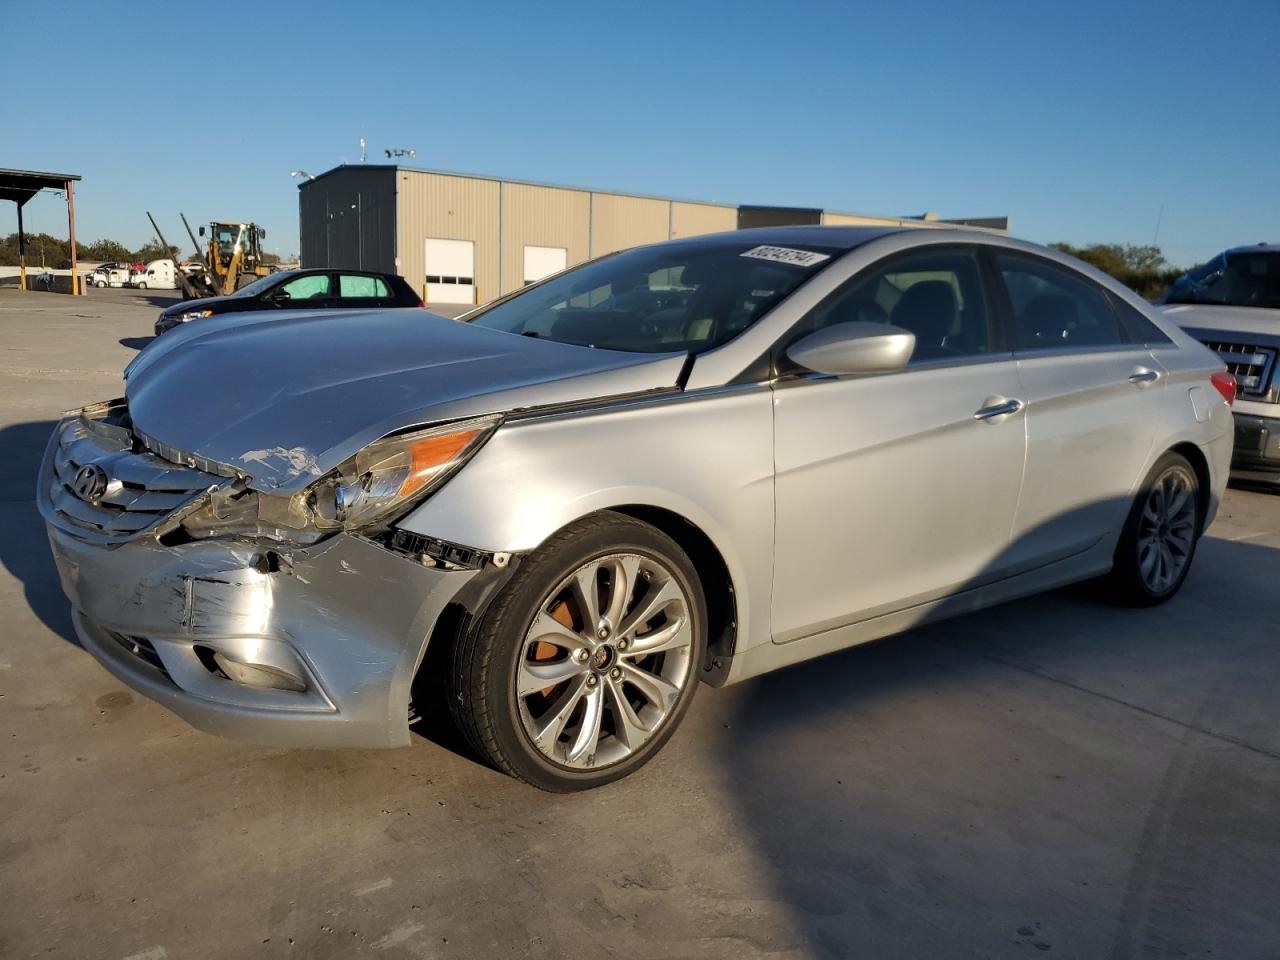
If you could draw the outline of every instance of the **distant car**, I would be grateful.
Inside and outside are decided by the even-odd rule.
[[[157,336],[185,323],[222,313],[286,308],[325,309],[361,309],[424,306],[421,297],[398,275],[363,271],[320,268],[277,272],[257,280],[228,296],[183,301],[163,310],[154,327]]]
[[[1231,472],[1232,477],[1280,484],[1280,256],[1280,245],[1263,244],[1229,249],[1177,279],[1163,300],[1164,314],[1217,353],[1238,380],[1238,398],[1234,408],[1235,444]]]

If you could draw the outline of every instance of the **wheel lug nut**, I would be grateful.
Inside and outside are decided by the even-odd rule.
[[[598,634],[599,638],[603,640],[608,638],[610,634],[610,629],[606,626],[601,626],[598,630]]]
[[[624,638],[618,642],[617,646],[619,650],[626,650],[629,645],[629,641]]]
[[[588,658],[588,652],[585,648],[581,648],[574,652],[574,659],[580,662],[585,662]]]
[[[598,683],[598,678],[594,675],[588,677],[587,682],[587,687],[594,688]]]
[[[617,680],[622,676],[622,670],[618,667],[614,667],[610,672],[611,678]]]

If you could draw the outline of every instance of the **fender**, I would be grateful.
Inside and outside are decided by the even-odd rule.
[[[684,517],[711,539],[727,566],[736,594],[738,651],[770,639],[774,511],[772,390],[755,384],[625,402],[616,406],[508,421],[447,484],[398,524],[401,529],[487,552],[519,554],[536,550],[551,534],[577,519],[600,510],[640,505],[661,508]]]

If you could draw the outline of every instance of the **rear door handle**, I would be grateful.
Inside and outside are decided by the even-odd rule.
[[[1158,380],[1160,376],[1159,372],[1145,367],[1140,366],[1135,368],[1128,378],[1129,382],[1136,385],[1142,385],[1154,382]]]
[[[1025,406],[1021,400],[1013,398],[990,397],[985,401],[984,406],[978,409],[973,415],[973,419],[988,421],[1001,417],[1016,414]]]

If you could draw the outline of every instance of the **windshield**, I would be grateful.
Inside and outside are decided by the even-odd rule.
[[[1165,298],[1164,303],[1199,303],[1234,306],[1280,309],[1280,250],[1239,251],[1222,254],[1183,275],[1171,287]]]
[[[634,352],[701,352],[722,344],[752,325],[795,289],[834,260],[840,249],[825,247],[784,248],[737,241],[692,241],[638,248],[596,260],[555,277],[473,315],[467,321],[491,329],[579,345]]]
[[[229,295],[235,297],[251,297],[259,295],[293,274],[292,272],[280,272],[257,279]]]

